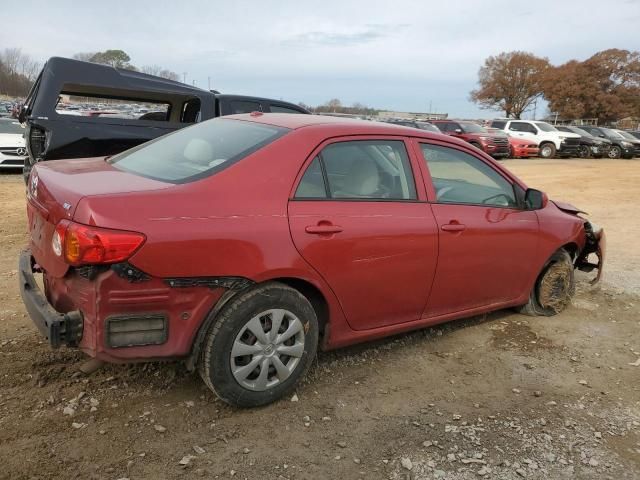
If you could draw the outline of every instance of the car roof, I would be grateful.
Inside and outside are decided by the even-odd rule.
[[[421,130],[397,124],[322,115],[253,112],[249,114],[242,114],[230,115],[222,118],[229,119],[248,121],[292,129],[339,127],[341,135],[352,134],[379,134],[398,135],[429,138],[445,138],[451,142],[451,137],[443,134]]]

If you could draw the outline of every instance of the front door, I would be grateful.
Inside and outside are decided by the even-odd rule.
[[[522,209],[516,196],[514,186],[509,179],[487,162],[458,148],[420,142],[419,148],[428,171],[425,175],[434,200],[432,207],[439,228],[440,242],[438,266],[430,298],[423,316],[432,317],[510,301],[521,295],[533,273],[531,259],[535,257],[538,239],[538,224],[536,212]]]
[[[352,141],[335,141],[323,147],[306,166],[288,210],[292,238],[302,257],[327,281],[339,300],[350,326],[358,331],[420,319],[426,303],[436,269],[438,251],[438,229],[429,204],[419,200],[411,164],[404,141],[396,139],[371,139]]]

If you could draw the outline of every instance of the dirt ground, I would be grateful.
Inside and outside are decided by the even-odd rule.
[[[605,226],[608,236],[608,262],[604,284],[592,289],[581,275],[574,304],[554,318],[534,318],[503,311],[352,348],[321,354],[307,379],[297,392],[297,401],[287,399],[262,409],[234,410],[216,399],[195,376],[178,364],[111,366],[85,377],[77,372],[83,356],[65,349],[51,351],[32,326],[19,299],[16,274],[17,254],[26,241],[23,186],[20,175],[0,175],[1,218],[0,228],[0,479],[155,479],[210,478],[267,479],[521,479],[625,479],[640,478],[640,225],[637,211],[640,162],[600,160],[515,160],[504,162],[533,187],[545,190],[554,198],[570,202],[589,212],[594,222]]]

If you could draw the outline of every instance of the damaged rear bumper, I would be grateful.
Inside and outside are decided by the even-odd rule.
[[[25,251],[20,254],[18,272],[21,296],[29,316],[40,331],[47,339],[53,348],[57,348],[62,345],[77,346],[82,338],[83,332],[83,317],[81,311],[73,311],[66,313],[61,313],[55,310],[37,284],[33,272],[33,264],[30,251]]]
[[[597,270],[596,277],[590,283],[594,285],[599,282],[602,276],[606,249],[606,236],[604,230],[596,225],[589,222],[585,222],[584,227],[585,228],[586,240],[585,246],[575,262],[575,267],[581,271],[590,272]],[[589,255],[593,253],[596,255],[598,261],[595,263],[589,261]]]

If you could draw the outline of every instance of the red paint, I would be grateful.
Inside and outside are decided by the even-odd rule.
[[[329,308],[329,327],[322,347],[332,348],[430,325],[447,320],[524,303],[540,270],[553,252],[564,245],[573,243],[578,250],[584,247],[583,219],[560,210],[552,201],[539,211],[481,206],[437,204],[429,173],[418,146],[418,141],[450,146],[475,156],[523,189],[527,187],[498,163],[469,144],[447,136],[389,125],[316,116],[266,114],[258,116],[248,114],[229,118],[284,126],[294,130],[217,174],[192,183],[173,185],[119,171],[101,159],[46,162],[33,168],[39,182],[35,190],[29,184],[28,207],[32,255],[45,272],[46,293],[53,306],[62,312],[80,308],[85,318],[84,334],[80,347],[90,355],[110,361],[130,361],[154,358],[173,358],[188,355],[199,327],[224,291],[202,287],[171,288],[162,280],[169,277],[238,276],[260,282],[287,277],[307,282],[321,292]],[[406,141],[418,197],[415,201],[306,201],[290,200],[299,180],[316,153],[329,142],[358,139],[383,138]],[[82,277],[51,251],[51,238],[56,225],[62,219],[100,228],[140,232],[147,240],[127,261],[152,277],[146,282],[132,283],[107,270],[92,281]],[[104,342],[104,320],[110,315],[133,312],[166,312],[169,317],[169,339],[162,345],[109,349]]]
[[[511,149],[511,156],[515,158],[526,158],[538,156],[539,152],[539,147],[535,143],[530,140],[514,137],[509,136],[508,138]]]

